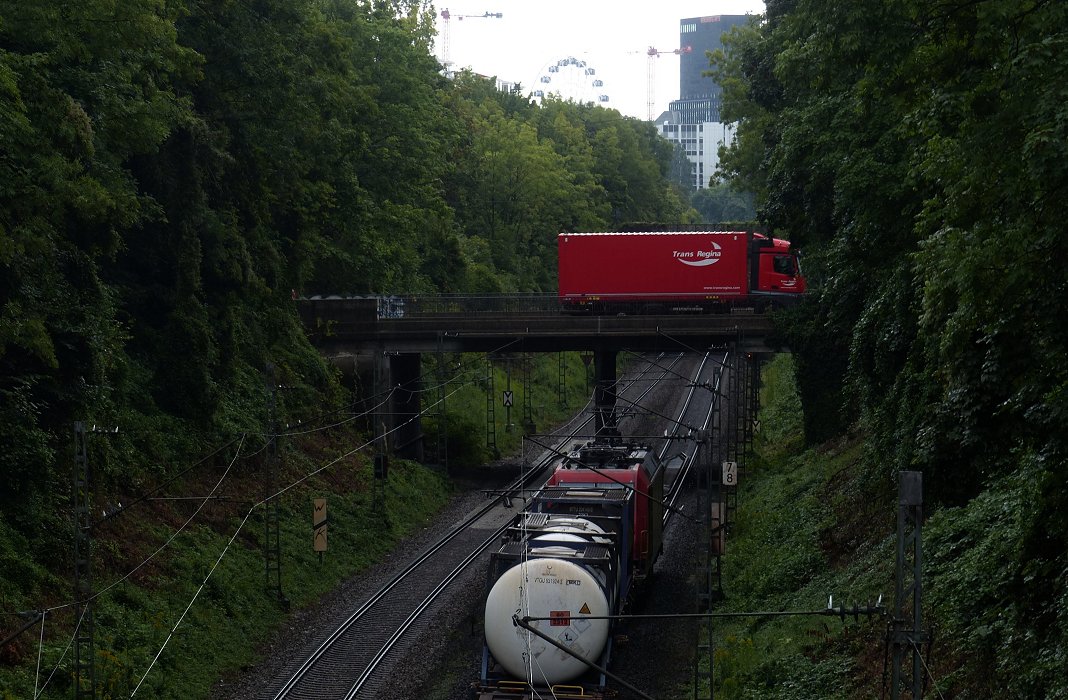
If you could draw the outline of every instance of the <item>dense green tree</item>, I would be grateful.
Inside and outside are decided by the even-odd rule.
[[[696,191],[691,198],[691,203],[694,208],[701,216],[701,221],[706,223],[715,224],[722,222],[738,222],[753,221],[756,216],[753,194],[734,191],[730,185],[721,183]]]
[[[974,671],[995,669],[997,686],[1015,697],[1062,694],[1065,642],[1066,488],[1065,330],[1057,304],[1068,278],[1056,262],[1064,255],[1066,103],[1068,68],[1064,52],[1068,8],[1061,2],[1003,0],[942,4],[869,0],[844,5],[823,0],[770,1],[764,25],[736,33],[720,61],[732,109],[743,121],[722,169],[739,186],[755,187],[767,222],[813,253],[806,264],[815,290],[790,332],[806,406],[837,405],[838,425],[811,426],[810,437],[821,438],[851,422],[864,428],[871,444],[871,483],[888,489],[893,473],[902,468],[923,469],[933,503],[967,508],[963,523],[984,521],[992,502],[1025,502],[1028,506],[1000,523],[985,521],[1019,546],[994,565],[1007,568],[1003,591],[976,585],[955,602],[973,611],[981,605],[1001,609],[997,621],[959,620],[966,646],[983,637],[966,630],[980,624],[987,640],[973,646]],[[978,560],[946,558],[939,565],[958,579],[982,580]],[[1002,498],[989,495],[1000,488],[1013,491]],[[837,381],[823,382],[832,364]]]
[[[672,157],[669,174],[670,181],[676,185],[680,191],[687,192],[691,191],[694,185],[695,179],[695,165],[687,158],[685,149],[681,143],[676,143]]]
[[[604,230],[624,221],[680,221],[695,216],[668,180],[672,145],[660,138],[650,126],[601,107],[549,99],[536,106],[513,94],[491,90],[492,82],[462,73],[457,80],[458,95],[451,97],[451,107],[465,125],[465,134],[453,156],[458,166],[449,179],[449,200],[464,237],[488,241],[489,247],[464,246],[469,251],[489,250],[491,262],[498,272],[494,275],[484,268],[471,280],[480,288],[547,292],[555,289],[555,235],[563,230]]]
[[[564,166],[572,175],[575,206],[565,207],[562,213],[571,220],[561,221],[560,229],[572,231],[591,230],[603,225],[609,213],[606,189],[598,180],[594,168],[596,162],[593,148],[588,139],[586,123],[599,116],[613,114],[604,110],[576,104],[546,99],[537,113],[537,121],[540,138],[547,140],[564,160]]]
[[[150,155],[190,115],[190,102],[176,86],[198,72],[197,54],[179,44],[173,24],[177,8],[160,2],[79,2],[0,2],[0,141],[5,156],[0,157],[0,406],[4,427],[0,432],[0,464],[6,477],[0,500],[16,518],[28,508],[50,517],[57,494],[51,488],[56,453],[69,443],[70,422],[77,418],[115,421],[119,407],[133,398],[120,379],[127,366],[122,346],[127,332],[117,320],[118,297],[102,276],[103,269],[123,245],[123,232],[158,218],[160,209],[139,188],[125,166],[130,159]],[[35,490],[41,498],[9,500],[14,495]]]
[[[565,229],[603,229],[620,220],[678,220],[692,215],[667,180],[671,150],[648,125],[599,107],[551,101],[541,106],[472,74],[446,80],[431,52],[433,12],[417,0],[85,0],[0,0],[0,473],[0,536],[52,538],[41,550],[61,560],[66,548],[72,420],[121,426],[118,436],[94,442],[95,492],[136,496],[181,473],[174,467],[242,433],[260,441],[265,420],[264,369],[270,361],[288,386],[280,411],[289,420],[320,413],[340,396],[337,378],[308,343],[294,310],[294,294],[555,291],[555,235]]]
[[[674,152],[674,145],[659,136],[651,124],[628,118],[615,118],[590,122],[593,132],[590,137],[596,156],[595,171],[608,194],[613,225],[636,221],[661,222],[680,222],[690,220],[693,215],[674,186],[666,180],[671,168]]]

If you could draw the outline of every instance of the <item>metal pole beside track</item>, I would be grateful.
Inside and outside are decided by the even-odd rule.
[[[75,609],[78,613],[78,621],[73,647],[74,695],[76,699],[95,700],[95,681],[94,622],[91,579],[90,573],[92,530],[90,511],[90,496],[91,474],[87,451],[87,430],[84,422],[78,420],[74,423],[75,445],[75,467],[72,496],[75,516],[74,567],[74,585]]]
[[[903,691],[910,694],[914,700],[922,699],[925,682],[924,669],[920,648],[929,640],[922,628],[922,472],[901,471],[899,485],[895,598],[889,638],[893,651],[891,700],[900,700]],[[911,656],[911,672],[906,667],[906,660]]]

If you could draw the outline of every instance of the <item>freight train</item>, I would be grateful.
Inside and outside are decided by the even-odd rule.
[[[480,677],[471,695],[478,700],[496,700],[547,697],[597,699],[611,695],[607,670],[613,650],[614,623],[606,619],[588,619],[621,613],[650,574],[662,547],[664,469],[651,449],[615,437],[577,445],[556,467],[546,484],[513,520],[490,561],[484,619],[485,639]],[[544,618],[526,622],[552,642],[524,628],[515,621],[527,618]]]
[[[807,290],[797,253],[791,250],[789,242],[746,231],[648,231],[642,232],[586,233],[562,233],[558,235],[558,290],[561,306],[566,311],[592,313],[630,312],[651,313],[722,311],[741,305],[752,307],[759,311],[794,303]]]

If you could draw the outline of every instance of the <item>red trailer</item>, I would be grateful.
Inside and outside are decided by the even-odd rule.
[[[796,254],[790,250],[789,242],[749,232],[666,232],[584,233],[562,233],[558,236],[559,294],[563,308],[574,310],[609,311],[637,305],[657,310],[715,309],[742,302],[763,308],[796,299],[806,290]]]

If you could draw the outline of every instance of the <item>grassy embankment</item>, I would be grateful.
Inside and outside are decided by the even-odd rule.
[[[876,455],[868,453],[862,438],[843,439],[807,450],[802,444],[800,412],[789,356],[780,356],[764,369],[760,431],[750,469],[742,476],[738,510],[723,561],[725,599],[717,611],[821,610],[833,593],[835,605],[871,602],[881,593],[888,612],[893,606],[897,484],[889,483]],[[1026,458],[1020,470],[997,480],[969,503],[950,507],[927,503],[923,533],[923,611],[925,631],[933,637],[933,649],[924,649],[928,693],[948,698],[1064,697],[1066,660],[1063,646],[1032,655],[1012,651],[1015,646],[1057,634],[1057,614],[1063,622],[1064,601],[1049,601],[1026,622],[1012,618],[1009,596],[1027,586],[1037,588],[1049,584],[1048,574],[1036,573],[1022,581],[1013,578],[1010,565],[1024,546],[1022,522],[1041,497],[1041,482],[1029,480]],[[861,620],[802,616],[719,621],[714,637],[715,695],[718,699],[880,698],[887,675],[886,619]],[[681,684],[677,697],[692,697],[690,682]]]
[[[871,602],[881,593],[887,610],[893,606],[896,523],[896,485],[871,479],[880,470],[860,439],[844,439],[809,450],[802,446],[800,409],[789,356],[780,356],[765,369],[756,452],[740,484],[739,507],[723,561],[725,600],[719,611],[819,610],[833,593],[835,606]],[[935,649],[925,652],[929,693],[961,698],[1008,697],[1062,697],[1064,653],[1028,657],[1003,652],[1014,640],[1015,629],[1005,612],[1004,598],[1015,583],[1000,562],[1012,560],[1021,546],[1020,523],[1038,487],[1025,481],[1021,472],[997,482],[962,508],[928,508],[923,532],[925,629],[935,640]],[[717,699],[873,698],[881,696],[886,664],[885,620],[785,617],[718,622],[714,647]],[[677,697],[687,697],[692,689],[685,683]]]
[[[728,540],[723,563],[723,586],[727,599],[715,609],[722,612],[821,610],[833,594],[835,606],[872,601],[882,592],[889,601],[893,591],[895,502],[876,503],[866,500],[853,476],[864,449],[859,442],[844,441],[806,450],[803,445],[800,404],[795,390],[791,357],[782,354],[764,368],[760,422],[755,453],[740,481],[739,506]],[[878,697],[882,673],[884,620],[799,616],[717,621],[714,641],[715,697],[720,700],[766,698],[790,699]]]
[[[225,500],[212,500],[182,529],[201,501],[153,501],[129,510],[96,529],[93,561],[97,691],[100,698],[127,697],[140,685],[136,696],[158,698],[206,698],[217,679],[240,672],[255,662],[260,648],[288,617],[273,595],[264,592],[263,507],[251,507],[263,497],[263,486],[257,461],[241,460],[227,473],[225,461],[196,468],[178,491],[204,497],[227,474],[215,493]],[[293,609],[310,605],[350,576],[379,560],[403,537],[424,525],[447,501],[451,488],[449,479],[415,463],[393,460],[385,488],[375,497],[368,450],[354,451],[367,437],[351,425],[302,438],[285,440],[279,485],[296,484],[279,498],[282,588]],[[0,660],[0,699],[28,698],[52,675],[41,698],[65,698],[71,695],[73,612],[68,606],[48,615],[42,643],[38,625],[6,647]],[[0,524],[0,605],[8,614],[62,604],[69,599],[69,571],[61,566],[47,567],[28,539]],[[485,381],[466,384],[449,398],[450,468],[458,474],[485,459]],[[558,393],[558,357],[546,356],[534,362],[532,403],[535,423],[540,430],[565,416]],[[513,370],[515,430],[507,431],[503,410],[496,410],[498,447],[507,454],[521,447],[523,387]],[[329,517],[329,548],[321,560],[311,547],[312,499],[327,498]],[[580,407],[585,399],[585,369],[576,353],[567,354],[567,394],[570,407]],[[497,393],[506,383],[504,365],[494,366]]]
[[[487,391],[490,385],[486,363],[477,356],[463,355],[456,364],[465,367],[466,381],[456,387],[447,387],[448,455],[449,464],[461,472],[495,457],[487,449]],[[584,366],[579,353],[564,353],[566,364],[563,396],[560,390],[559,354],[534,355],[529,367],[530,403],[535,432],[545,433],[566,416],[584,407],[592,390],[591,367]],[[498,452],[502,455],[518,455],[540,451],[538,443],[545,440],[535,437],[524,449],[524,404],[523,359],[517,356],[511,360],[496,360],[492,363],[493,377],[495,436]],[[429,445],[433,445],[437,422],[437,417],[431,414],[424,422]],[[503,394],[508,386],[508,373],[512,374],[510,385],[513,395],[513,405],[509,413],[503,403]],[[424,400],[424,405],[436,398],[429,394]],[[621,356],[619,362],[622,369],[627,357]],[[427,368],[427,376],[432,376],[433,369]],[[432,408],[427,412],[433,414],[438,409]]]

